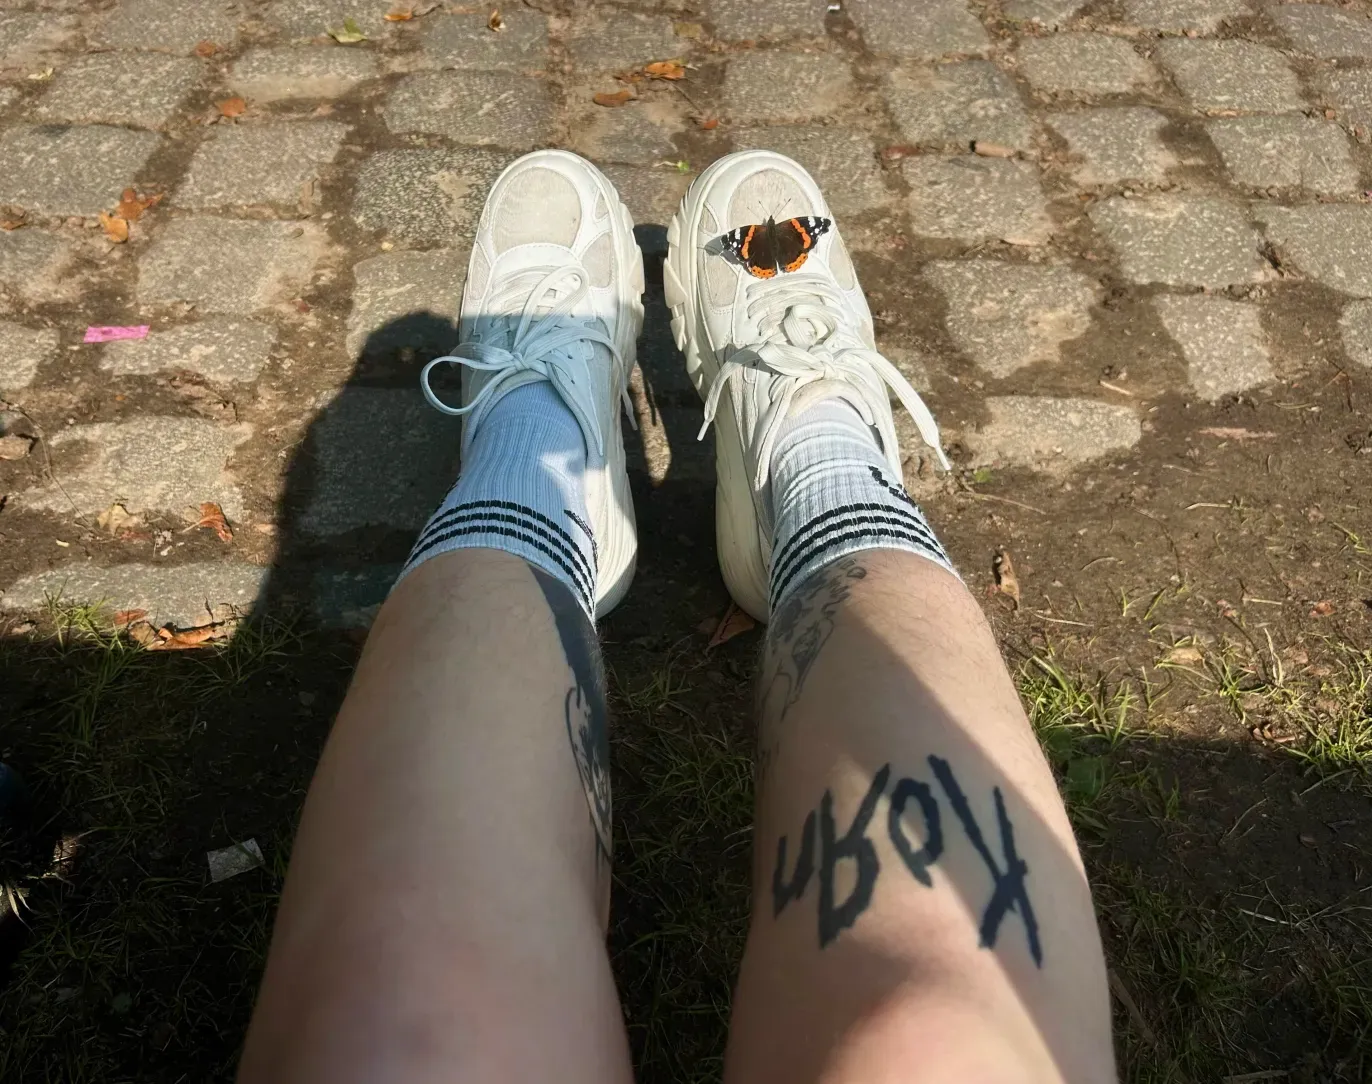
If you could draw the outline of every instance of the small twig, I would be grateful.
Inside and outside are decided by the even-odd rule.
[[[978,492],[964,485],[963,491],[975,499],[997,502],[1025,509],[1041,515],[1047,515],[1045,511],[1032,505],[1009,498]]]
[[[1146,1021],[1139,1007],[1120,977],[1113,969],[1107,969],[1108,985],[1125,1010],[1140,1036],[1150,1047],[1157,1048],[1158,1042],[1156,1035]]]
[[[1236,820],[1234,824],[1221,838],[1221,842],[1228,838],[1239,826],[1243,821],[1247,815],[1257,809],[1267,801],[1266,797],[1260,799],[1245,810]]]
[[[1254,1084],[1259,1081],[1271,1080],[1283,1078],[1289,1076],[1289,1070],[1265,1070],[1250,1073],[1226,1076],[1222,1078],[1222,1084]]]
[[[1293,923],[1244,908],[1235,908],[1238,912],[1270,923],[1288,926],[1292,926]]]
[[[1128,397],[1135,397],[1135,393],[1129,390],[1103,380],[1101,380],[1097,383],[1102,387]]]

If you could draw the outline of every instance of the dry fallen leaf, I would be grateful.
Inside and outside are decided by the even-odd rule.
[[[0,229],[11,231],[19,228],[25,223],[26,211],[22,208],[6,205],[0,207]]]
[[[216,103],[217,110],[222,117],[229,118],[235,118],[240,116],[246,111],[246,102],[242,97],[234,96]]]
[[[398,22],[411,21],[414,17],[414,13],[413,9],[407,6],[394,8],[383,16],[385,21],[394,22]]]
[[[920,154],[918,146],[910,144],[894,144],[881,149],[880,155],[883,160],[890,162],[898,161],[906,157],[914,156]]]
[[[117,535],[125,531],[136,530],[144,525],[140,517],[130,513],[122,503],[116,502],[97,515],[97,525],[102,529],[113,535]]]
[[[163,197],[161,193],[151,196],[139,197],[134,188],[126,188],[123,192],[116,213],[128,222],[134,222],[140,219],[147,210],[157,205]]]
[[[1203,653],[1197,646],[1186,644],[1174,646],[1164,655],[1162,661],[1169,664],[1180,666],[1196,666],[1203,663]]]
[[[128,609],[118,611],[113,614],[113,624],[117,627],[126,627],[147,617],[147,611],[143,609]]]
[[[706,652],[737,636],[756,628],[756,622],[751,616],[731,602],[706,646]]]
[[[127,221],[117,215],[111,215],[101,211],[98,217],[107,239],[116,244],[126,243],[129,238],[129,225]]]
[[[147,633],[139,627],[147,622],[138,622],[129,629],[130,636],[138,641],[148,650],[182,650],[196,648],[212,642],[228,638],[232,633],[235,622],[227,621],[178,631],[170,626],[158,628],[151,639],[145,639]]]
[[[622,106],[635,98],[632,91],[625,89],[615,92],[602,92],[594,95],[593,100],[596,105],[609,108]]]
[[[208,58],[214,55],[218,51],[218,47],[216,43],[210,40],[202,40],[196,46],[194,50],[195,55],[204,58]]]
[[[1020,588],[1010,552],[1002,548],[997,550],[992,560],[992,568],[997,590],[1011,598],[1015,609],[1019,608],[1021,596]]]
[[[204,502],[199,506],[200,518],[190,529],[209,528],[214,530],[222,542],[230,542],[233,538],[232,532],[219,505],[213,502]]]
[[[368,40],[366,35],[352,17],[346,17],[340,30],[328,30],[329,35],[340,44],[353,44]]]
[[[0,460],[16,460],[28,457],[35,438],[14,434],[0,436]]]
[[[1014,148],[993,142],[978,140],[973,143],[973,150],[975,154],[985,157],[1006,158],[1013,158],[1017,153]]]
[[[1311,616],[1329,616],[1335,612],[1335,604],[1330,600],[1320,600],[1312,607]]]
[[[667,60],[647,64],[642,71],[651,78],[672,81],[676,81],[684,79],[686,75],[686,67],[678,60]]]
[[[720,123],[720,119],[716,116],[711,116],[699,120],[697,123],[699,129],[703,131],[711,131],[717,129]]]
[[[504,31],[506,28],[506,23],[499,9],[492,10],[488,19],[487,24],[488,29],[494,32]]]
[[[30,81],[42,82],[50,80],[54,74],[54,68],[50,66],[25,76]]]

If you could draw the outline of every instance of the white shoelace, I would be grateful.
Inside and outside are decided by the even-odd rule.
[[[945,470],[951,469],[941,447],[937,425],[927,406],[899,370],[876,351],[860,346],[842,345],[837,313],[843,304],[830,280],[823,275],[800,272],[750,284],[746,292],[747,316],[757,321],[765,342],[740,349],[724,362],[711,385],[705,404],[701,438],[715,419],[720,399],[730,383],[748,369],[762,369],[786,379],[761,421],[754,486],[759,490],[766,485],[773,445],[798,393],[823,381],[841,383],[859,394],[843,398],[856,407],[867,424],[880,429],[873,403],[887,404],[889,385],[914,422],[922,439],[935,453]]]
[[[578,377],[585,372],[585,364],[572,349],[579,344],[600,344],[609,350],[621,379],[620,398],[632,425],[635,421],[627,386],[627,373],[612,337],[589,320],[569,315],[589,291],[587,274],[579,265],[569,264],[559,266],[526,268],[513,273],[497,287],[491,298],[494,308],[525,298],[509,349],[479,342],[460,343],[451,354],[429,361],[420,374],[421,389],[428,403],[449,416],[471,414],[463,449],[485,413],[512,388],[511,380],[529,371],[551,383],[579,423],[588,446],[604,456],[604,440],[597,421],[593,387]],[[494,374],[466,406],[454,407],[440,400],[429,384],[431,369],[440,364],[453,364]],[[530,275],[540,276],[530,293],[527,285]],[[497,320],[514,320],[512,315],[488,317]]]

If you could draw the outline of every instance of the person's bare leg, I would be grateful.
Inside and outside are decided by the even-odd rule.
[[[591,820],[578,764],[585,749],[604,806],[605,697],[590,625],[567,590],[511,554],[466,549],[428,561],[403,581],[381,611],[314,779],[300,826],[264,982],[240,1069],[241,1084],[463,1081],[630,1081],[625,1035],[604,945],[610,863]]]
[[[849,554],[817,572],[787,600],[770,625],[762,676],[754,901],[751,928],[736,999],[725,1080],[758,1084],[769,1082],[1108,1081],[1114,1078],[1105,972],[1089,891],[1061,800],[979,607],[958,579],[928,560],[893,550]]]

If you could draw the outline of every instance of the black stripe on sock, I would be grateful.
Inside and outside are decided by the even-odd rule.
[[[785,561],[773,562],[771,579],[786,575],[792,567],[805,561],[808,553],[827,545],[823,537],[837,532],[850,530],[856,525],[880,525],[904,529],[910,532],[930,548],[939,549],[940,545],[930,529],[910,522],[903,518],[884,512],[872,515],[863,515],[833,520],[811,531],[809,523],[802,530],[807,536],[802,544],[792,549],[789,557]]]
[[[939,563],[949,565],[949,559],[937,542],[932,546],[923,539],[905,530],[887,527],[864,526],[859,529],[829,539],[816,547],[805,551],[805,558],[780,578],[774,575],[769,596],[769,605],[774,606],[797,575],[811,565],[815,558],[830,550],[838,548],[850,542],[866,538],[875,539],[883,538],[907,543],[913,549],[932,558]],[[878,546],[876,548],[905,548],[901,547]]]
[[[592,547],[592,552],[598,566],[598,546],[591,527],[579,516],[571,510],[563,508],[563,513],[584,532]]]
[[[913,529],[927,535],[930,544],[937,546],[938,542],[930,527],[916,508],[912,511],[885,503],[865,502],[845,505],[830,509],[811,519],[795,532],[773,559],[773,568],[777,569],[789,563],[795,552],[806,547],[814,534],[819,533],[819,529],[831,530],[840,525],[833,522],[845,517],[851,517],[861,513],[877,513],[893,516],[909,524]]]
[[[438,534],[445,532],[458,525],[476,522],[486,522],[507,524],[537,535],[550,545],[559,550],[575,567],[579,575],[579,582],[594,583],[595,577],[586,562],[584,553],[578,548],[568,543],[564,533],[551,533],[527,516],[482,510],[475,510],[454,516],[449,514],[440,531],[426,530],[416,544],[413,552],[417,553],[428,548],[428,542]]]
[[[424,528],[416,542],[416,547],[420,546],[435,532],[447,529],[456,523],[468,521],[477,516],[485,515],[498,521],[512,523],[516,521],[486,509],[501,509],[524,517],[531,522],[523,526],[545,538],[549,543],[558,545],[570,555],[587,581],[595,582],[595,565],[586,560],[584,552],[562,525],[534,509],[513,502],[492,499],[467,502],[435,515]],[[552,531],[557,536],[550,535],[543,527]],[[593,549],[592,563],[595,556]]]

